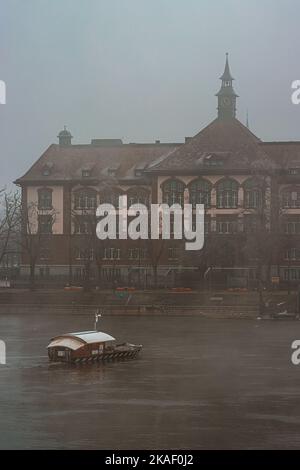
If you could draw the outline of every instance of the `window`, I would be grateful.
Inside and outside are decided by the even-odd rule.
[[[102,278],[108,280],[106,281],[120,280],[121,278],[121,270],[118,268],[112,267],[114,268],[103,268],[102,271]]]
[[[108,169],[108,175],[112,177],[115,177],[116,175],[116,169]]]
[[[74,233],[77,234],[90,234],[92,229],[90,221],[87,218],[83,217],[77,217],[74,222]]]
[[[46,167],[43,168],[43,173],[42,171],[43,176],[49,176],[50,174],[50,168],[46,166]]]
[[[289,168],[288,170],[288,174],[291,175],[298,175],[299,173],[299,168]]]
[[[40,278],[49,278],[50,272],[50,270],[48,266],[44,267],[40,267],[39,269],[39,272]]]
[[[237,208],[238,204],[238,188],[239,186],[237,182],[233,180],[222,180],[217,186],[217,208]]]
[[[40,234],[52,234],[52,231],[53,219],[51,215],[39,215],[38,218],[38,230]]]
[[[284,223],[284,233],[289,234],[299,234],[300,232],[300,220],[286,220]]]
[[[104,251],[103,259],[110,260],[120,260],[121,250],[118,248],[105,248]]]
[[[51,174],[53,166],[53,163],[51,162],[49,162],[45,164],[42,169],[42,175],[45,176],[49,176]]]
[[[178,260],[179,256],[179,252],[178,248],[168,248],[168,259],[171,260]]]
[[[211,184],[207,181],[203,179],[197,179],[199,180],[192,181],[189,186],[190,202],[193,206],[193,208],[195,208],[197,203],[198,204],[204,204],[206,208],[210,207],[211,201]]]
[[[90,177],[91,173],[90,169],[82,169],[82,177],[85,178]]]
[[[259,189],[258,184],[255,180],[251,179],[245,182],[244,187],[244,204],[245,208],[254,209],[261,207],[262,201],[262,192],[260,188]]]
[[[285,208],[299,208],[300,206],[300,189],[296,188],[297,189],[289,189],[282,192],[282,207]]]
[[[100,196],[100,200],[101,204],[106,204],[104,203],[111,204],[112,204],[116,210],[119,208],[119,197],[120,193],[117,191],[110,191],[104,193]]]
[[[288,281],[291,280],[291,281],[295,280],[296,281],[300,280],[300,269],[298,268],[291,268],[289,269],[285,269],[284,272],[284,279]]]
[[[52,208],[52,189],[44,188],[39,190],[38,191],[38,209],[41,210],[51,210]]]
[[[94,258],[94,252],[93,248],[88,248],[84,249],[80,248],[77,248],[76,251],[76,259],[79,260],[83,260],[88,261],[88,260],[92,261]]]
[[[283,257],[287,260],[299,260],[300,258],[300,249],[294,248],[290,248],[285,251],[285,256]]]
[[[146,206],[147,208],[149,205],[149,195],[146,191],[140,190],[129,190],[127,194],[127,198],[128,206],[129,207],[134,204],[142,204]]]
[[[84,190],[86,191],[79,191],[75,193],[75,210],[84,210],[95,209],[96,207],[96,192],[94,191],[88,191]]]
[[[220,234],[232,234],[237,232],[237,221],[235,220],[217,220],[217,233]]]
[[[143,248],[132,248],[128,250],[128,256],[130,260],[144,260],[148,257],[148,253],[147,249]]]
[[[169,180],[163,184],[163,202],[168,205],[171,206],[174,204],[179,204],[182,206],[184,202],[184,192],[185,186],[181,181],[175,180]]]
[[[224,165],[224,161],[220,158],[217,157],[213,155],[208,155],[210,156],[205,157],[204,164],[204,166],[211,167],[221,167]]]
[[[205,214],[204,223],[204,232],[205,234],[209,234],[210,232],[210,216],[206,215]],[[193,215],[192,222],[192,229],[195,233],[197,229],[196,224],[196,217],[197,216]]]

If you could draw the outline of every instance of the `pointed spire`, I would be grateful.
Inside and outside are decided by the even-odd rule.
[[[222,76],[219,78],[223,81],[230,81],[234,80],[234,79],[231,74],[229,65],[228,56],[229,55],[227,51],[226,56],[226,60],[224,72]]]
[[[235,118],[236,114],[236,100],[238,97],[234,90],[232,83],[234,79],[233,78],[230,71],[228,59],[228,53],[226,53],[226,60],[225,69],[223,75],[219,78],[223,81],[220,90],[216,95],[218,98],[218,117],[222,119],[225,118]]]

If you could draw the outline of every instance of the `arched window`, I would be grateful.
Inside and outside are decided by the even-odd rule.
[[[262,191],[260,187],[259,186],[258,182],[253,179],[248,179],[244,184],[244,204],[245,208],[254,209],[261,207],[262,203]]]
[[[297,188],[289,188],[283,191],[281,196],[282,206],[284,208],[299,208],[300,206],[300,187],[295,187]]]
[[[39,210],[51,210],[52,208],[52,189],[47,188],[43,188],[38,190],[38,206]]]
[[[127,194],[127,198],[128,206],[129,207],[134,204],[142,204],[146,206],[147,208],[149,205],[149,194],[146,190],[137,188],[133,188],[128,190]]]
[[[75,194],[74,204],[74,208],[77,210],[84,210],[95,209],[96,207],[97,198],[96,195],[96,191],[91,189],[84,189],[77,191]]]
[[[173,179],[175,180],[169,180],[164,183],[162,188],[163,190],[163,203],[168,204],[170,207],[174,204],[179,204],[182,206],[184,202],[184,194],[185,184],[178,180]]]
[[[223,180],[217,185],[217,208],[237,208],[238,204],[238,190],[239,184],[234,180],[229,179]]]
[[[203,179],[199,179],[192,181],[189,186],[190,202],[193,206],[194,209],[196,205],[197,204],[204,204],[206,208],[210,207],[211,201],[211,190],[212,184],[207,181]]]
[[[119,196],[121,196],[122,195],[119,190],[115,189],[110,190],[112,191],[107,191],[103,192],[100,196],[100,203],[103,204],[112,204],[116,210],[119,208]]]

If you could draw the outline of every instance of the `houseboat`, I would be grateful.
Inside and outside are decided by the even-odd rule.
[[[52,362],[58,362],[81,363],[120,359],[133,358],[141,351],[142,346],[128,343],[119,344],[115,344],[115,338],[108,334],[100,331],[94,330],[74,333],[70,333],[57,336],[52,339],[47,347],[49,360]],[[96,314],[96,319],[95,326],[96,328],[99,315]]]

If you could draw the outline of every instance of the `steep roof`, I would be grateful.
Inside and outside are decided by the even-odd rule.
[[[152,144],[126,144],[102,146],[92,145],[75,145],[63,146],[52,144],[23,176],[16,181],[17,184],[23,184],[40,181],[53,181],[64,182],[81,179],[83,169],[90,169],[90,179],[106,179],[110,168],[114,170],[116,179],[140,179],[135,174],[134,170],[137,166],[140,170],[142,165],[145,169],[152,162],[182,144],[170,143],[172,144],[154,143]],[[44,172],[45,167],[50,171]]]
[[[231,169],[249,169],[250,165],[256,162],[271,164],[271,160],[260,145],[260,139],[255,136],[251,131],[235,118],[231,119],[217,119],[213,121],[185,144],[174,150],[165,158],[156,164],[151,164],[148,170],[154,173],[165,172],[170,172],[203,171],[207,166],[208,159],[214,157],[221,160],[223,163],[222,169],[226,168]]]
[[[268,154],[277,165],[283,169],[292,168],[300,168],[300,141],[289,141],[279,142],[274,142],[261,142],[260,146],[262,147],[264,151]]]

